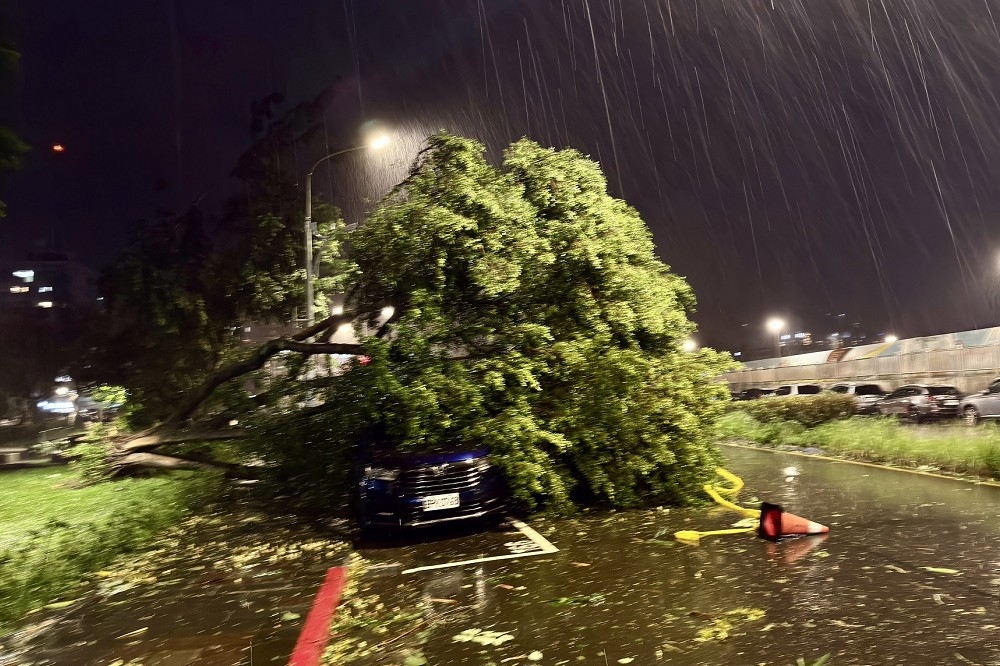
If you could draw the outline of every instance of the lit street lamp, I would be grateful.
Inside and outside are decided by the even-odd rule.
[[[767,320],[766,325],[767,329],[773,333],[775,337],[775,344],[776,354],[780,364],[781,355],[780,348],[780,333],[785,327],[785,321],[777,317],[772,317]]]
[[[304,223],[305,235],[305,246],[304,250],[306,273],[306,311],[307,327],[314,323],[313,266],[313,236],[312,213],[312,176],[320,164],[335,157],[348,153],[368,149],[377,150],[384,147],[390,143],[390,137],[385,134],[378,134],[370,139],[367,144],[337,151],[329,154],[317,160],[307,174],[305,184],[306,194],[305,219]]]
[[[898,339],[899,338],[895,335],[891,334],[884,336],[884,342],[887,343],[895,343]]]

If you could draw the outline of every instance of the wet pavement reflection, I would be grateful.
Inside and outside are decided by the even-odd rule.
[[[203,666],[286,663],[327,568],[343,562],[350,543],[285,517],[264,515],[242,506],[228,507],[225,514],[215,513],[190,519],[155,542],[153,551],[120,559],[74,593],[79,595],[67,609],[43,611],[26,619],[24,627],[0,640],[0,666],[26,665]]]
[[[356,587],[338,611],[327,663],[423,665],[474,664],[790,664],[832,653],[830,664],[1000,664],[1000,488],[772,452],[727,447],[728,468],[746,481],[741,503],[768,501],[831,527],[831,534],[770,543],[747,534],[703,538],[698,546],[676,542],[674,531],[728,529],[741,516],[716,507],[585,513],[571,520],[534,520],[530,525],[561,550],[547,555],[529,533],[508,524],[495,529],[423,533],[417,538],[360,543],[365,565],[356,572]],[[146,666],[286,663],[325,568],[343,562],[350,544],[301,525],[252,512],[238,515],[201,517],[160,542],[160,551],[98,575],[83,598],[67,610],[38,613],[0,647],[0,664],[142,664]],[[517,556],[408,573],[461,561]]]
[[[412,609],[411,622],[388,627],[362,621],[359,608],[344,610],[353,620],[339,627],[338,640],[365,646],[353,664],[633,663],[638,664],[792,664],[833,652],[830,664],[1000,664],[1000,516],[1000,489],[779,453],[727,448],[728,467],[747,482],[740,498],[746,503],[763,499],[831,527],[831,535],[786,540],[774,545],[747,534],[705,539],[696,547],[675,542],[672,532],[684,529],[710,530],[730,527],[740,516],[717,508],[589,514],[570,520],[532,523],[561,550],[555,554],[402,575],[412,565],[458,560],[495,552],[520,537],[511,530],[422,543],[361,549],[371,566],[357,595],[394,609]]]

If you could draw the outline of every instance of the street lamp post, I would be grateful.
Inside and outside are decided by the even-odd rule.
[[[370,148],[376,150],[387,145],[390,141],[387,135],[382,134],[374,138],[366,145],[356,146],[331,153],[317,160],[307,174],[305,185],[306,194],[304,227],[305,237],[304,250],[306,274],[305,283],[306,313],[307,327],[313,325],[315,319],[314,298],[313,241],[312,208],[312,178],[316,169],[324,162],[341,155]]]
[[[773,333],[775,337],[775,347],[779,367],[781,363],[780,338],[780,332],[785,328],[785,322],[781,319],[777,317],[773,317],[767,320],[766,325],[769,331]]]

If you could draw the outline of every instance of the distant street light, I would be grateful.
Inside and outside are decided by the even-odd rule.
[[[898,339],[899,338],[895,335],[889,334],[891,335],[886,335],[884,338],[884,342],[887,343],[895,343]]]
[[[686,352],[695,352],[698,348],[697,342],[693,338],[689,338],[684,341],[682,345],[682,349]]]
[[[781,355],[780,346],[780,333],[785,327],[785,323],[783,319],[776,317],[772,317],[767,320],[766,325],[767,329],[773,333],[775,338],[775,344],[776,354],[780,364]]]
[[[54,144],[52,147],[53,152],[57,152],[59,153],[64,152],[65,148],[62,144]]]
[[[314,277],[313,272],[313,236],[312,213],[312,177],[316,169],[324,162],[341,155],[366,149],[377,150],[386,146],[391,142],[388,134],[380,133],[369,138],[368,142],[364,145],[343,149],[329,154],[316,161],[306,176],[306,199],[304,228],[305,232],[305,246],[304,250],[306,273],[306,312],[307,326],[312,326],[315,314],[313,288]]]

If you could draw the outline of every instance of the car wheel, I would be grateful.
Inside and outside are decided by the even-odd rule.
[[[367,523],[364,517],[364,501],[358,488],[356,483],[354,483],[354,488],[350,494],[349,509],[356,532],[362,539],[370,533],[370,527]]]
[[[969,406],[964,409],[963,416],[966,425],[973,426],[977,425],[982,420],[977,410],[973,406]]]
[[[908,410],[906,414],[907,418],[915,424],[920,424],[923,419],[918,408],[911,406]]]

